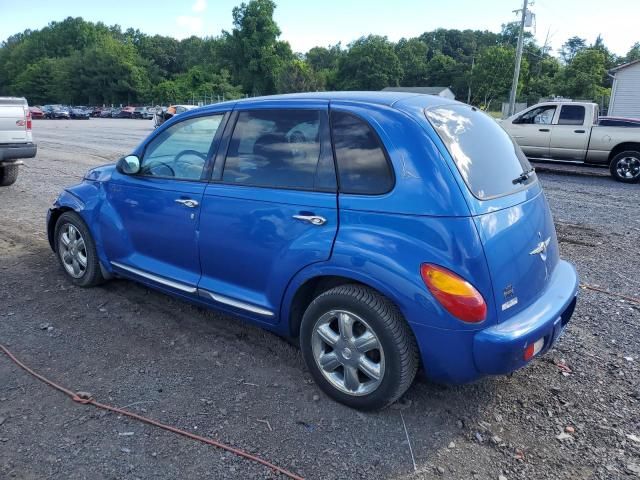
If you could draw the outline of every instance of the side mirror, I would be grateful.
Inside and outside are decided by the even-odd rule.
[[[132,175],[137,174],[140,170],[140,159],[134,155],[130,155],[119,159],[116,165],[116,169],[121,173],[127,175]]]

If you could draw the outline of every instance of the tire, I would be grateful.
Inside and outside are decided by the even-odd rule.
[[[629,150],[621,152],[614,156],[610,164],[610,173],[615,180],[625,183],[636,183],[640,181],[640,152],[638,151]]]
[[[105,281],[101,271],[94,241],[88,228],[85,223],[76,212],[64,212],[56,222],[54,237],[56,254],[63,270],[68,278],[76,285],[82,287],[91,287],[99,285]],[[78,268],[76,272],[72,258],[76,260]],[[79,241],[77,235],[69,234],[75,230],[79,235]],[[82,258],[84,258],[84,265],[82,265]]]
[[[0,167],[0,187],[9,186],[15,183],[17,179],[18,175],[19,165],[9,165],[8,166]]]
[[[390,301],[370,288],[355,284],[348,284],[333,288],[316,297],[304,313],[300,331],[300,342],[303,358],[316,383],[331,398],[350,407],[362,410],[376,410],[389,405],[398,399],[409,387],[413,381],[419,364],[417,346],[412,332],[400,312]],[[320,362],[325,363],[325,368],[320,367]]]

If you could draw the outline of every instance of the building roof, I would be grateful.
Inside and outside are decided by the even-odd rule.
[[[618,71],[634,65],[640,63],[640,59],[625,63],[627,64],[624,64],[620,65],[609,70],[610,73],[614,73]]]
[[[390,92],[404,92],[420,94],[437,95],[443,91],[449,89],[449,87],[432,86],[430,87],[386,87],[381,91]]]

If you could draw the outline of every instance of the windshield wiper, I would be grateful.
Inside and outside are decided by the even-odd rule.
[[[512,183],[515,184],[525,183],[529,178],[531,174],[535,172],[535,168],[533,166],[531,169],[522,173],[516,178],[512,180]]]

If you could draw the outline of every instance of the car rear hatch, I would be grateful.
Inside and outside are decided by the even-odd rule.
[[[18,98],[12,98],[0,97],[0,144],[23,143],[29,141],[27,126],[27,106],[24,99]]]
[[[426,110],[426,115],[450,154],[452,171],[458,180],[469,205],[470,210],[483,245],[492,281],[498,322],[502,322],[535,302],[544,292],[559,258],[556,234],[549,208],[534,171],[521,150],[496,121],[476,108],[457,103],[434,107]]]

